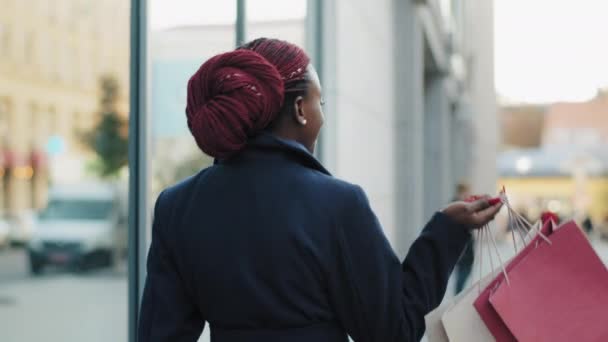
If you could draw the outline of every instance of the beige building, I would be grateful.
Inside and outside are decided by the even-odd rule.
[[[502,107],[499,114],[502,142],[501,149],[520,148],[531,148],[540,147],[542,140],[542,132],[545,119],[545,113],[548,107],[544,105],[508,105]]]
[[[9,213],[13,214],[25,209],[38,207],[44,203],[52,162],[45,153],[49,136],[60,136],[65,142],[65,151],[60,162],[70,159],[82,161],[78,163],[64,164],[59,169],[63,175],[76,175],[84,166],[85,155],[89,154],[80,141],[80,133],[95,125],[98,104],[99,80],[102,75],[112,75],[118,79],[121,89],[121,110],[126,116],[128,109],[129,22],[129,1],[107,0],[97,2],[76,0],[3,0],[0,15],[0,142],[1,158],[0,207]]]
[[[589,146],[608,145],[608,91],[599,91],[596,97],[586,102],[574,103],[558,103],[550,105],[545,116],[542,139],[542,144],[545,146],[565,145],[570,146]]]
[[[608,144],[608,90],[600,90],[595,98],[582,102],[561,102],[544,105],[507,105],[502,107],[500,113],[500,123],[503,142],[502,140],[502,149],[519,148],[530,148],[564,146],[577,147],[584,147],[603,146]]]

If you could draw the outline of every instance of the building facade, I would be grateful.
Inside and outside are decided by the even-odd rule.
[[[589,146],[608,145],[608,91],[599,91],[596,97],[586,102],[572,103],[558,103],[548,106],[544,122],[542,140],[542,145],[546,147],[555,146]]]
[[[99,81],[102,76],[111,76],[117,79],[121,89],[119,109],[126,117],[128,110],[129,40],[129,1],[115,0],[95,2],[74,0],[29,0],[4,0],[0,13],[0,146],[2,151],[0,200],[2,209],[10,214],[43,206],[49,181],[67,179],[72,180],[82,174],[89,153],[82,143],[81,135],[92,128],[98,118],[99,98]],[[49,147],[54,143],[52,150],[58,153],[57,160],[51,158]]]
[[[322,78],[328,103],[328,120],[322,142],[322,160],[335,174],[363,186],[398,255],[403,256],[430,216],[451,200],[457,182],[468,181],[476,192],[494,192],[496,182],[495,160],[498,138],[493,73],[493,2],[480,0],[460,1],[423,1],[391,0],[373,1],[332,0],[320,2],[323,7]]]
[[[513,148],[532,148],[539,147],[542,142],[542,133],[545,120],[546,105],[505,105],[500,107],[500,127],[502,135],[502,143],[501,150]]]

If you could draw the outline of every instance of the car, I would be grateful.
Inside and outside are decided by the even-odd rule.
[[[127,239],[127,219],[125,206],[114,186],[106,184],[85,183],[83,184],[59,185],[50,189],[48,205],[38,216],[28,248],[30,270],[33,275],[40,274],[45,266],[49,265],[64,266],[80,270],[95,266],[103,266],[114,265],[122,256],[126,255]]]
[[[35,220],[35,212],[32,210],[24,210],[15,215],[13,215],[11,221],[10,219],[9,228],[8,239],[11,246],[26,246],[30,239],[31,238]]]

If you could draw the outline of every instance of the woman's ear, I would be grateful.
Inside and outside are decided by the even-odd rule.
[[[300,125],[306,125],[307,122],[306,115],[304,108],[304,97],[302,96],[297,96],[294,101],[294,120]]]

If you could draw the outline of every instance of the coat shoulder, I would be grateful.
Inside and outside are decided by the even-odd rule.
[[[320,173],[316,173],[313,187],[313,191],[319,191],[325,196],[329,197],[336,203],[341,203],[343,207],[347,207],[358,206],[367,202],[367,198],[365,193],[361,186],[338,178]]]
[[[175,184],[168,187],[163,190],[159,196],[158,202],[166,203],[170,203],[180,199],[188,195],[194,189],[196,184],[209,173],[209,171],[216,166],[210,166],[201,170],[197,173],[182,180]]]

